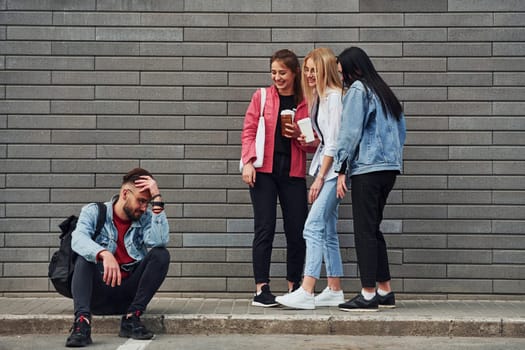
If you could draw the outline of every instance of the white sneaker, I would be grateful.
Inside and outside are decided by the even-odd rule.
[[[323,291],[314,298],[315,302],[315,306],[337,306],[345,302],[344,295],[342,290],[337,291],[333,291],[328,287],[326,287]]]
[[[315,305],[314,298],[313,294],[309,293],[301,287],[294,291],[295,292],[284,294],[286,295],[276,297],[276,301],[280,304],[284,306],[296,309],[303,309],[310,310],[315,309]]]

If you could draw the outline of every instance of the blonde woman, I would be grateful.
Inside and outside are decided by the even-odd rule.
[[[329,48],[317,48],[309,53],[304,59],[302,86],[309,109],[313,127],[319,139],[315,141],[318,145],[309,170],[309,174],[315,177],[308,194],[308,200],[312,205],[306,221],[303,233],[306,243],[306,259],[302,286],[293,292],[276,298],[276,302],[288,307],[300,309],[313,309],[317,306],[336,306],[345,301],[340,281],[343,271],[336,225],[337,224],[339,200],[336,195],[337,183],[337,174],[334,170],[333,161],[341,119],[342,107],[342,86],[337,69],[337,62],[334,53]],[[320,277],[323,260],[326,268],[328,285],[319,296],[314,297],[314,288],[317,281]],[[297,139],[304,145],[304,134]]]

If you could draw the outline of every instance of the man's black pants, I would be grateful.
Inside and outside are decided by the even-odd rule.
[[[143,260],[139,262],[129,276],[123,280],[120,286],[110,287],[102,281],[103,269],[101,262],[97,264],[89,262],[79,255],[76,260],[72,283],[75,317],[81,314],[88,315],[92,313],[101,315],[122,314],[138,311],[143,312],[166,277],[170,260],[170,254],[166,248],[152,248]]]

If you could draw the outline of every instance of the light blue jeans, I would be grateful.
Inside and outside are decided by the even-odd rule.
[[[327,277],[339,277],[343,276],[343,270],[337,231],[338,208],[340,201],[336,196],[337,178],[333,178],[325,182],[317,198],[312,205],[305,223],[303,232],[303,236],[306,242],[306,257],[304,275],[319,279],[323,260],[324,259],[327,275]]]

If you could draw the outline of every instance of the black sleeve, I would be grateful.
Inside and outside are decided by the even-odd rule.
[[[346,173],[347,165],[347,158],[343,160],[341,164],[341,168],[337,171],[339,174],[344,174]]]

